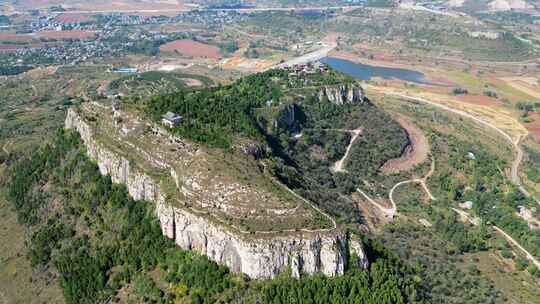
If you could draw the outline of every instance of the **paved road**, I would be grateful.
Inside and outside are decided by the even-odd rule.
[[[337,47],[337,43],[332,43],[329,45],[325,45],[320,49],[310,53],[302,55],[302,56],[291,59],[287,61],[271,67],[268,69],[274,68],[278,68],[290,66],[312,62],[319,60],[327,56],[329,52]]]

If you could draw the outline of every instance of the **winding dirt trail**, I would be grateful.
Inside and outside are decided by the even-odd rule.
[[[413,183],[420,183],[423,189],[431,200],[437,200],[432,194],[428,188],[426,184],[424,179],[413,179],[409,180],[401,181],[393,186],[389,193],[389,199],[392,206],[389,208],[383,206],[375,201],[371,198],[363,191],[359,187],[355,190],[360,193],[366,200],[375,206],[388,218],[393,219],[397,213],[397,205],[394,200],[394,191],[399,187],[406,184]]]
[[[540,262],[531,254],[524,248],[515,240],[503,230],[496,226],[492,226],[494,229],[506,238],[508,242],[512,243],[515,247],[519,248],[526,256],[528,260],[532,262],[539,270],[540,268]]]
[[[392,207],[388,208],[383,206],[375,201],[359,188],[355,190],[362,195],[365,199],[379,209],[384,215],[386,217],[390,219],[393,219],[397,212],[397,207],[394,201],[392,199],[391,201]]]
[[[2,149],[5,153],[9,155],[10,153],[7,148],[7,147],[10,143],[9,139],[2,147]]]
[[[426,181],[433,173],[435,169],[435,161],[432,159],[430,171],[422,178],[411,179],[399,182],[393,186],[389,193],[389,199],[392,205],[392,208],[387,209],[388,214],[392,212],[394,216],[397,212],[397,205],[394,200],[394,191],[399,187],[406,184],[413,183],[419,183],[425,192],[428,196],[430,200],[436,200],[436,198],[431,192],[427,186]]]
[[[345,171],[343,168],[344,162],[347,158],[353,145],[355,141],[362,132],[362,128],[357,128],[359,129],[351,130],[343,130],[341,131],[353,133],[353,135],[347,148],[345,153],[342,158],[335,163],[333,167],[333,171],[336,172],[341,172]]]
[[[517,154],[512,164],[511,173],[511,180],[519,189],[523,194],[534,199],[538,203],[540,203],[537,199],[531,196],[521,184],[518,172],[521,163],[523,159],[523,151],[519,145],[520,137],[515,141],[505,132],[494,125],[490,123],[463,111],[454,109],[419,97],[413,97],[398,93],[392,93],[384,92],[384,94],[397,96],[406,99],[413,100],[428,104],[459,115],[469,118],[478,123],[494,130],[504,137],[513,147]],[[392,206],[389,208],[383,206],[375,201],[359,188],[356,189],[366,200],[375,206],[388,218],[393,219],[397,212],[397,206],[394,200],[393,195],[396,189],[403,185],[411,183],[419,183],[431,200],[437,200],[427,186],[426,180],[434,173],[435,167],[435,163],[433,159],[432,160],[430,171],[422,179],[412,179],[399,182],[393,186],[389,193],[389,199]],[[540,268],[540,262],[511,236],[503,230],[496,226],[491,226],[509,242],[523,252],[528,260],[532,262],[537,268]],[[480,221],[464,211],[454,208],[450,208],[475,226],[480,224]]]
[[[503,138],[511,144],[516,153],[516,157],[513,162],[511,168],[511,180],[513,184],[515,184],[524,195],[533,199],[540,205],[540,201],[531,195],[522,185],[519,175],[519,168],[523,159],[523,152],[519,144],[521,138],[519,138],[515,141],[513,141],[510,135],[493,124],[475,116],[463,111],[455,109],[449,107],[423,98],[410,96],[404,94],[391,92],[382,92],[383,94],[395,96],[405,99],[413,100],[434,106],[453,113],[470,119],[499,133]]]
[[[384,94],[397,96],[406,99],[413,100],[428,104],[442,109],[468,118],[482,125],[494,130],[504,137],[512,146],[516,152],[516,157],[512,163],[511,172],[511,180],[525,196],[530,197],[540,204],[540,202],[526,191],[522,185],[520,180],[518,171],[523,158],[523,152],[519,144],[521,137],[514,141],[512,139],[508,134],[493,124],[465,112],[442,105],[422,98],[409,96],[404,94],[396,93],[386,93]],[[522,251],[526,255],[527,259],[533,263],[536,267],[540,268],[540,262],[529,252],[516,241],[513,237],[497,226],[492,226],[495,230],[501,234],[511,243]],[[467,217],[473,225],[479,225],[469,214],[461,210],[450,208],[461,215],[466,214]],[[390,198],[394,208],[396,207],[392,197],[393,191],[390,191]],[[405,181],[395,185],[393,190],[401,184],[412,181]],[[425,190],[429,191],[425,182],[422,184]],[[430,197],[433,196],[427,192]]]

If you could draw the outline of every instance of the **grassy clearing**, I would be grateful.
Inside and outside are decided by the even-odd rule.
[[[472,75],[468,72],[453,71],[453,72],[448,73],[448,77],[455,82],[460,84],[469,88],[479,88],[483,87],[483,81],[478,78]]]

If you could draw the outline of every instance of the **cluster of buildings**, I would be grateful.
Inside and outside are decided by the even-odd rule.
[[[209,25],[209,26],[216,25],[214,26],[229,24],[237,24],[246,20],[247,20],[248,15],[234,11],[208,10],[194,10],[196,11],[191,11],[180,14],[171,18],[170,22],[186,22],[191,23]]]
[[[35,21],[31,22],[27,25],[23,27],[20,31],[30,33],[42,31],[51,31],[74,30],[95,30],[98,26],[94,23],[90,22],[64,21],[56,19],[57,15],[53,14],[51,15],[41,16]]]
[[[69,42],[62,41],[42,43],[36,43],[25,45],[18,45],[12,50],[8,50],[14,62],[29,64],[70,64],[75,65],[86,61],[92,58],[98,58],[119,56],[126,52],[136,52],[137,44],[143,42],[150,42],[158,45],[162,42],[177,39],[175,33],[167,34],[144,32],[141,31],[127,34],[123,33],[121,28],[97,31],[94,38],[87,40],[80,40],[76,39]]]
[[[285,66],[281,69],[283,69],[289,72],[289,74],[288,72],[289,77],[293,77],[313,74],[320,73],[324,73],[328,71],[328,67],[323,63],[322,63],[318,61],[313,63],[300,64],[289,66]]]
[[[120,55],[121,50],[116,48],[111,47],[106,44],[95,41],[75,41],[68,44],[56,43],[44,44],[37,46],[22,47],[12,52],[12,56],[16,59],[17,62],[23,62],[26,64],[40,64],[45,63],[66,64],[70,64],[74,65],[85,61],[91,58]]]

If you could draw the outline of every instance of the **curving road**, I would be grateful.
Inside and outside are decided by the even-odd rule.
[[[533,263],[536,267],[540,269],[540,262],[530,253],[515,240],[515,239],[500,228],[494,225],[493,224],[492,228],[502,235],[507,241],[516,247],[523,252],[528,260]],[[465,220],[471,223],[472,225],[477,226],[480,224],[480,219],[472,216],[468,213],[464,211],[454,208],[450,208],[457,213]]]
[[[269,67],[268,69],[280,68],[312,62],[319,60],[327,56],[329,52],[337,47],[337,43],[332,43],[329,45],[324,45],[321,49],[302,55],[303,56],[293,58],[287,61],[274,66]]]
[[[525,196],[533,198],[540,205],[540,201],[530,195],[521,184],[518,171],[523,158],[523,151],[519,145],[520,137],[514,142],[508,134],[494,125],[468,113],[445,106],[419,97],[413,97],[398,93],[386,93],[384,94],[397,96],[406,99],[414,100],[428,104],[445,110],[471,119],[476,122],[494,130],[503,136],[513,147],[517,154],[515,159],[512,164],[511,173],[511,180]],[[511,243],[522,251],[526,255],[527,259],[533,263],[536,267],[540,268],[540,263],[536,258],[517,242],[514,238],[497,226],[493,226],[494,229],[500,233]],[[464,211],[453,208],[450,208],[461,215],[466,217],[473,225],[478,225],[477,221]],[[395,206],[391,195],[391,200],[394,208]],[[399,182],[393,189],[399,186]]]
[[[414,179],[406,180],[398,183],[393,186],[389,193],[389,199],[392,205],[392,208],[394,212],[394,214],[397,213],[397,205],[394,200],[394,192],[399,186],[411,183],[419,183],[422,187],[424,191],[428,196],[431,200],[436,200],[435,196],[433,195],[427,186],[426,181],[433,173],[435,168],[435,163],[433,159],[432,159],[430,171],[422,178],[418,178]]]
[[[520,138],[514,142],[510,136],[505,132],[493,124],[486,121],[482,119],[460,110],[454,109],[444,105],[422,98],[418,97],[414,97],[399,93],[389,92],[382,92],[383,94],[397,96],[406,99],[417,101],[434,106],[461,116],[466,117],[484,126],[496,131],[498,133],[510,143],[516,152],[516,157],[513,162],[511,168],[511,180],[525,196],[529,197],[533,199],[540,205],[540,201],[532,196],[522,185],[519,175],[519,168],[523,159],[523,152],[519,144]]]

